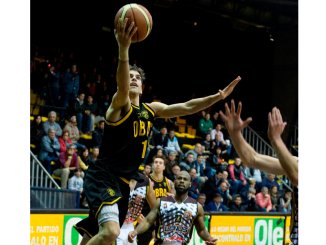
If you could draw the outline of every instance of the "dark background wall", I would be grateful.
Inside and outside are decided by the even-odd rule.
[[[275,105],[280,108],[289,125],[298,125],[298,1],[272,1],[268,0],[256,1],[203,1],[183,1],[171,0],[159,1],[136,1],[142,4],[151,12],[154,24],[152,32],[146,40],[140,43],[132,44],[130,51],[131,60],[136,60],[144,69],[147,74],[147,82],[153,86],[154,93],[165,103],[180,102],[191,98],[212,94],[223,88],[239,74],[243,79],[230,97],[242,101],[244,106],[243,117],[253,116],[252,127],[265,135],[267,127],[267,114]],[[52,47],[60,47],[67,50],[75,50],[85,62],[100,53],[106,55],[117,54],[117,45],[112,31],[114,17],[119,8],[130,1],[40,1],[32,0],[31,5],[31,46]],[[223,109],[223,103],[218,103],[212,107],[212,111]]]

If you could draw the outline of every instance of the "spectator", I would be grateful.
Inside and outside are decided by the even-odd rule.
[[[284,192],[284,194],[281,198],[280,196],[280,204],[278,208],[279,213],[280,212],[291,213],[292,209],[291,200],[292,202],[292,194],[290,190],[286,189]]]
[[[280,197],[278,189],[276,185],[274,185],[270,188],[269,192],[270,190],[270,194],[272,205],[272,211],[276,212],[279,208],[280,201]]]
[[[175,163],[172,167],[172,176],[171,174],[170,178],[173,182],[181,171],[181,169],[178,163]]]
[[[49,128],[48,131],[48,135],[43,136],[41,142],[40,146],[39,159],[50,174],[52,171],[51,162],[55,162],[58,161],[60,152],[60,144],[55,134],[55,130],[53,128]]]
[[[212,201],[208,202],[209,203],[205,206],[204,207],[204,211],[209,212],[219,212],[228,211],[229,209],[224,203],[224,201],[220,193],[215,193]]]
[[[75,153],[76,147],[76,146],[72,144],[67,146],[67,148],[66,152],[61,152],[59,157],[60,167],[54,170],[53,173],[56,176],[61,178],[61,188],[63,189],[67,189],[68,180],[70,175],[72,175],[74,170],[79,168],[78,156],[76,152]]]
[[[166,126],[162,126],[159,133],[153,135],[153,145],[158,149],[165,148],[167,146],[167,142],[168,138],[167,130]]]
[[[76,114],[77,126],[79,130],[79,131],[82,135],[84,117],[83,118],[84,106],[85,93],[81,92],[80,92],[78,96],[75,100],[74,103],[74,112],[72,113]]]
[[[82,173],[83,172],[79,169],[75,169],[74,171],[74,175],[68,180],[68,189],[70,190],[74,190],[80,192],[80,206],[85,207],[87,207],[88,206],[86,200],[85,202],[85,197],[83,191],[83,178],[81,177]]]
[[[206,194],[204,193],[200,193],[197,199],[197,203],[198,202],[203,206],[201,207],[205,207],[206,203]]]
[[[151,164],[145,164],[144,167],[143,174],[148,177],[149,177],[150,173],[151,175],[152,168]]]
[[[98,146],[98,148],[101,144],[104,133],[105,120],[103,119],[99,121],[97,127],[92,132],[92,146]]]
[[[89,165],[91,161],[89,156],[89,152],[88,148],[85,147],[84,150],[83,148],[80,155],[78,155],[79,166],[81,170],[86,171],[87,170]]]
[[[246,211],[255,212],[260,210],[256,203],[256,189],[252,187],[249,187],[249,189],[247,193],[246,201],[244,203],[246,206]]]
[[[268,212],[270,212],[272,209],[272,204],[270,195],[268,193],[268,188],[265,186],[264,185],[261,189],[261,192],[257,193],[256,196],[256,204],[258,205],[259,209],[259,211]]]
[[[70,105],[77,96],[79,91],[79,87],[80,79],[79,74],[77,70],[77,65],[72,63],[71,68],[67,69],[65,73],[64,72],[63,83],[63,107],[66,108]]]
[[[94,146],[91,150],[91,153],[89,158],[90,162],[91,163],[95,164],[96,160],[98,159],[99,153],[100,150],[98,146]]]
[[[86,146],[78,142],[79,138],[80,140],[80,135],[79,130],[77,126],[77,118],[74,114],[72,117],[71,115],[69,122],[67,123],[66,124],[63,130],[65,131],[65,130],[69,132],[69,137],[74,145],[76,145],[77,149],[84,149]]]
[[[43,123],[43,127],[44,133],[47,133],[49,129],[50,128],[54,129],[56,137],[60,137],[62,135],[62,131],[61,127],[56,121],[57,117],[57,113],[54,111],[50,111],[48,114],[48,119],[47,121]]]
[[[189,153],[192,153],[194,157],[194,159],[197,159],[197,155],[199,154],[203,154],[202,149],[202,145],[200,143],[196,143],[195,146],[195,148],[193,150],[189,150],[185,153],[185,157],[187,157]]]
[[[264,186],[265,186],[269,189],[271,189],[272,186],[276,185],[278,190],[280,189],[280,187],[278,183],[275,179],[275,174],[270,173],[266,173],[268,174],[264,177],[263,177],[261,185]]]
[[[92,132],[94,128],[95,116],[97,112],[97,105],[93,100],[93,96],[89,95],[87,97],[87,102],[84,104],[83,109],[84,109],[83,114],[83,119],[85,123],[83,130],[84,133],[91,135],[91,130]]]
[[[35,147],[33,150],[34,154],[38,154],[40,150],[40,146],[42,138],[44,134],[43,130],[43,126],[42,119],[40,115],[38,115],[34,117],[33,121],[31,121],[30,130],[30,143],[34,145]]]
[[[209,202],[213,199],[213,197],[217,190],[220,185],[221,182],[224,181],[223,176],[223,174],[221,170],[217,171],[216,171],[215,175],[211,177],[206,181],[202,190],[202,193],[203,191],[206,195],[208,203]]]
[[[76,168],[73,172],[74,172],[74,174],[70,179],[69,177],[68,184],[68,189],[71,190],[79,191],[81,194],[83,191],[83,178],[81,177],[81,173],[82,173],[80,169]]]
[[[224,180],[220,182],[220,186],[218,187],[217,192],[218,193],[222,196],[223,200],[223,204],[226,206],[228,206],[229,202],[232,201],[232,197],[229,193],[229,183],[225,180]]]
[[[165,176],[166,176],[170,179],[174,181],[174,174],[172,172],[172,166],[176,165],[174,164],[179,164],[177,160],[176,161],[176,157],[177,153],[175,151],[171,151],[170,153],[169,151],[168,157],[166,161],[166,167],[164,172]]]
[[[228,170],[230,177],[231,191],[232,195],[237,194],[242,191],[240,190],[247,185],[247,182],[244,176],[242,162],[240,158],[238,157],[235,158],[235,163],[228,166]]]
[[[216,124],[215,128],[211,130],[210,134],[211,136],[211,140],[215,141],[217,137],[218,134],[223,141],[224,139],[224,135],[222,131],[221,132],[222,125],[218,123],[219,124]]]
[[[208,113],[206,113],[205,118],[201,118],[199,122],[199,132],[201,137],[204,138],[205,138],[205,135],[209,133],[210,135],[210,133],[213,128],[213,123],[211,119],[210,118],[210,114]]]
[[[56,71],[56,69],[55,65],[50,65],[49,70],[46,75],[47,79],[48,96],[47,97],[48,99],[47,104],[53,106],[57,107],[60,106],[59,102],[60,94],[60,90],[61,76],[60,71]]]
[[[237,194],[233,196],[233,203],[231,204],[230,211],[237,212],[242,212],[246,211],[246,207],[242,204],[242,199],[240,195],[238,194]]]
[[[204,152],[210,155],[213,153],[214,153],[215,143],[212,139],[211,141],[211,136],[210,134],[206,134],[205,137],[204,141],[202,141],[201,145],[204,146],[205,149]]]
[[[193,165],[194,159],[195,161],[194,154],[191,152],[190,151],[187,155],[185,160],[180,162],[180,166],[181,170],[189,171],[192,165]]]
[[[147,162],[151,162],[154,156],[157,155],[158,150],[160,149],[164,149],[167,145],[168,138],[166,125],[165,127],[164,124],[160,129],[159,133],[155,133],[153,129],[152,141],[153,147],[152,149],[151,149],[147,158]]]
[[[248,180],[252,178],[255,179],[256,184],[260,186],[262,182],[262,180],[261,171],[258,169],[246,166],[244,166],[244,170],[243,170],[245,178]]]
[[[170,130],[167,139],[167,144],[164,148],[167,156],[170,152],[176,152],[178,156],[179,159],[183,159],[184,155],[179,145],[178,139],[175,135],[175,131],[174,130]]]
[[[196,170],[197,175],[200,179],[200,186],[202,187],[204,183],[208,180],[208,178],[205,174],[205,172],[204,172],[206,168],[205,163],[204,156],[199,154],[197,156],[197,160],[193,162],[192,163],[191,168],[197,169]]]
[[[215,112],[214,112],[211,118],[213,124],[213,128],[217,128],[216,127],[219,122],[220,124],[219,116],[219,112],[217,111]],[[211,130],[213,131],[215,129]]]
[[[220,170],[222,171],[227,170],[228,166],[228,164],[225,159],[222,153],[222,149],[219,145],[219,147],[215,147],[215,152],[212,159],[213,165],[218,170],[216,171]]]
[[[201,182],[200,178],[197,174],[196,169],[192,168],[189,170],[189,174],[191,178],[191,185],[189,190],[188,195],[196,200],[197,200],[198,197],[201,190]]]
[[[59,137],[60,150],[60,154],[62,152],[66,152],[66,147],[69,143],[69,145],[73,143],[71,139],[69,137],[69,132],[67,131],[63,131],[63,133],[61,137]]]

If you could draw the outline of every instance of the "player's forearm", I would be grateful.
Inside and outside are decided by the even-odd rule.
[[[198,112],[207,108],[211,106],[216,103],[222,99],[220,92],[218,92],[218,93],[204,97],[198,98],[193,99],[188,101],[184,103],[185,105],[184,115],[189,115]]]
[[[291,181],[294,185],[298,186],[298,164],[297,160],[289,151],[281,138],[278,139],[274,140],[271,141],[271,142],[274,149],[275,150],[278,157],[279,161],[287,176]]]
[[[119,48],[119,54],[118,65],[117,70],[116,77],[118,88],[118,90],[123,91],[129,91],[129,82],[130,78],[129,69],[129,58],[128,49],[126,48]]]
[[[244,164],[244,165],[264,171],[278,175],[279,174],[286,174],[285,170],[284,170],[279,162],[279,160],[275,158],[270,156],[257,153],[254,149],[244,138],[241,132],[239,131],[235,131],[237,132],[229,132],[230,137],[231,137],[234,148]]]
[[[233,145],[237,153],[241,159],[244,164],[249,167],[256,167],[252,165],[255,161],[255,155],[257,154],[255,150],[247,143],[242,134],[241,131],[238,131],[234,132],[229,132],[229,134],[232,140]]]
[[[146,218],[136,227],[135,232],[136,230],[137,234],[141,234],[148,230],[153,224],[154,223],[150,223]]]

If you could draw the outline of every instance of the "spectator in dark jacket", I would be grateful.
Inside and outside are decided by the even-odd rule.
[[[212,201],[208,202],[208,204],[204,206],[204,211],[209,212],[215,212],[228,211],[228,207],[223,204],[223,200],[222,196],[218,193],[215,193],[214,197]]]
[[[245,204],[244,206],[242,203],[242,199],[240,195],[238,194],[237,194],[233,196],[233,201],[230,208],[230,211],[239,212],[245,212],[246,210]]]
[[[92,147],[97,146],[98,148],[101,144],[104,133],[105,120],[104,122],[104,120],[100,120],[98,123],[98,124],[94,131],[93,129],[92,136]]]

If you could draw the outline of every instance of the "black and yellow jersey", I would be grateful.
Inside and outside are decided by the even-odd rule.
[[[156,198],[158,198],[162,197],[167,196],[167,192],[171,192],[171,188],[170,183],[168,178],[164,176],[161,181],[154,178],[152,174],[150,174],[149,177],[153,182],[153,187],[155,194]]]
[[[138,168],[145,156],[148,144],[148,138],[152,128],[155,114],[153,110],[149,106],[144,103],[141,103],[140,107],[133,105],[123,118],[116,122],[105,121],[104,135],[100,149],[100,153],[97,163],[98,167],[111,172],[120,177],[123,177],[129,180],[138,174]]]

